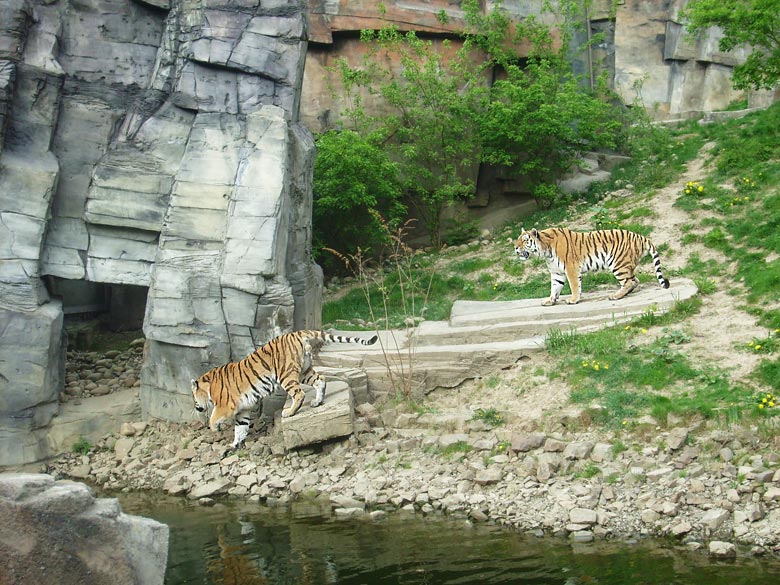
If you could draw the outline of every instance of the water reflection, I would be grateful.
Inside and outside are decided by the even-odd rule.
[[[366,520],[345,521],[332,518],[328,503],[307,502],[288,509],[270,509],[256,505],[234,504],[204,508],[176,499],[144,495],[124,495],[120,497],[124,511],[149,516],[166,523],[172,528],[166,584],[247,585],[363,585],[448,585],[479,584],[588,585],[592,584],[705,585],[773,584],[780,582],[780,562],[773,559],[742,558],[731,562],[713,562],[704,555],[644,541],[634,545],[616,541],[574,545],[565,540],[548,537],[540,539],[489,526],[468,527],[462,522],[418,518],[393,514],[379,523]]]

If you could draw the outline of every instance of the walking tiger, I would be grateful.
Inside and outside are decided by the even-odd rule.
[[[233,418],[235,422],[233,448],[237,448],[247,436],[250,422],[249,413],[257,403],[277,388],[282,387],[292,399],[292,405],[281,412],[283,417],[293,416],[301,406],[305,397],[301,383],[313,386],[317,392],[311,406],[316,407],[323,403],[326,383],[312,366],[312,340],[370,345],[377,341],[376,335],[368,339],[336,335],[317,330],[300,330],[276,337],[242,360],[213,368],[196,379],[191,379],[192,391],[196,410],[201,413],[213,407],[209,420],[210,429],[216,430],[222,421]]]
[[[662,275],[658,251],[648,238],[636,233],[621,229],[601,230],[589,232],[578,232],[563,228],[552,228],[541,230],[533,229],[529,231],[522,229],[515,243],[515,252],[523,261],[534,255],[544,258],[551,274],[551,296],[541,304],[548,306],[555,304],[564,286],[564,277],[568,280],[571,290],[571,296],[567,303],[576,304],[580,299],[582,274],[589,271],[610,270],[620,283],[620,290],[609,296],[610,300],[621,299],[635,289],[639,282],[634,273],[640,259],[648,252],[652,255],[656,278],[662,288],[669,288],[669,281]]]

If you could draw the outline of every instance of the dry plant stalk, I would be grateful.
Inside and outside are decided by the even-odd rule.
[[[407,399],[412,397],[414,385],[416,342],[414,330],[418,322],[423,319],[436,269],[436,265],[426,274],[427,282],[424,287],[424,293],[415,274],[415,251],[404,242],[415,220],[408,220],[394,230],[377,212],[373,212],[386,234],[389,249],[385,259],[397,276],[403,315],[403,322],[406,333],[406,344],[399,340],[396,331],[390,327],[390,311],[389,300],[391,291],[386,287],[383,270],[371,270],[369,266],[373,259],[365,256],[360,248],[353,254],[344,254],[329,248],[324,248],[341,260],[358,281],[367,303],[371,320],[378,336],[385,367],[393,390],[396,395]],[[372,287],[381,293],[381,309],[376,307],[371,295]],[[386,336],[379,332],[379,322],[383,320],[386,328]],[[422,295],[422,306],[418,308],[418,298]],[[383,317],[377,318],[378,309],[383,313]]]

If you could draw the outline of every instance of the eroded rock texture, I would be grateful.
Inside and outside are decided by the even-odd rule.
[[[38,474],[7,473],[0,476],[0,548],[4,561],[0,567],[0,583],[32,583],[42,585],[163,585],[167,561],[169,530],[167,526],[151,519],[128,515],[122,512],[116,499],[97,499],[87,485],[70,481],[56,481],[50,475]]]
[[[143,330],[148,340],[140,395],[145,415],[177,420],[190,413],[189,380],[212,366],[245,356],[258,344],[295,327],[318,327],[322,272],[310,259],[311,184],[314,150],[312,135],[297,121],[307,40],[307,20],[303,2],[292,0],[10,0],[0,5],[0,259],[0,385],[0,465],[36,460],[47,454],[46,426],[55,413],[62,382],[62,310],[59,301],[48,296],[46,278],[78,280],[149,287]]]

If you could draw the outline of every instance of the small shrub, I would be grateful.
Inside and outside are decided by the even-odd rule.
[[[504,424],[504,419],[498,411],[494,408],[486,409],[479,408],[475,410],[471,420],[478,420],[483,422],[492,427],[496,427]]]
[[[72,446],[72,452],[77,454],[86,455],[90,452],[91,446],[89,442],[84,438],[80,437],[78,441],[74,442]]]

